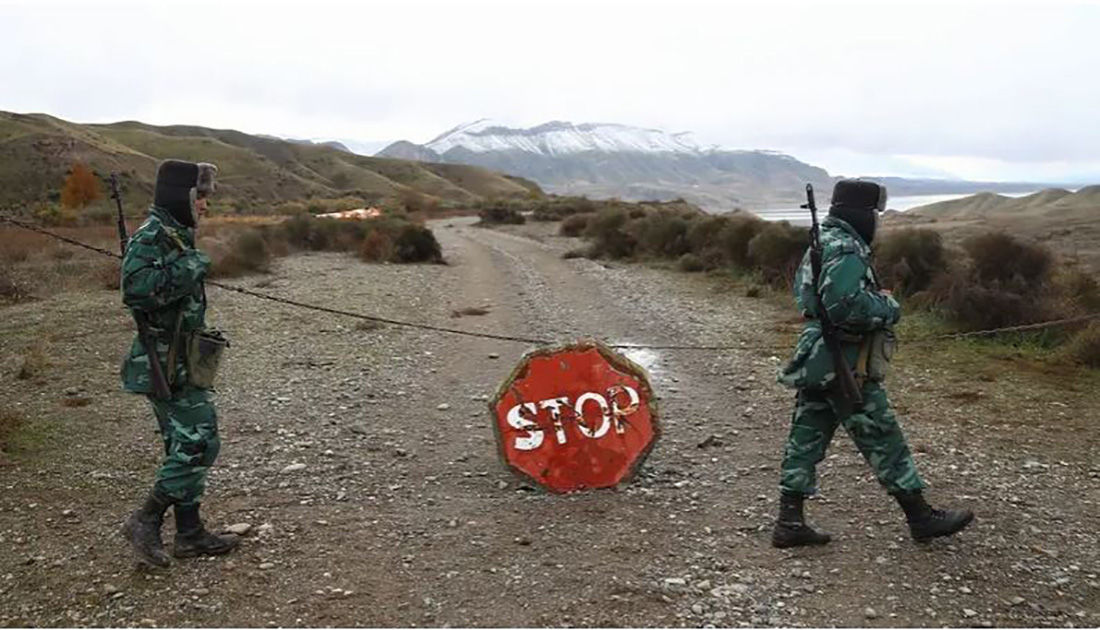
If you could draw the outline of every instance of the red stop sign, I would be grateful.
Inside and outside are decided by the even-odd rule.
[[[648,378],[643,368],[597,341],[583,341],[571,345],[528,353],[501,387],[490,405],[499,448],[506,463],[518,473],[555,492],[566,492],[584,489],[613,487],[627,479],[645,458],[659,434],[657,412]]]

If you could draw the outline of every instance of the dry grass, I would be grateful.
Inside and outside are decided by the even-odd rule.
[[[20,413],[12,409],[5,407],[0,407],[0,456],[10,449],[13,436],[26,424],[24,416]]]
[[[18,372],[16,374],[16,378],[20,380],[29,380],[41,377],[45,372],[49,368],[50,364],[47,345],[44,340],[36,340],[29,345],[22,355]]]

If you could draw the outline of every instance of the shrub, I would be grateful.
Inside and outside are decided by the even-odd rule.
[[[60,197],[61,204],[66,208],[77,209],[83,208],[92,202],[102,197],[98,180],[92,171],[84,163],[76,162],[72,166],[63,186]]]
[[[988,233],[967,240],[963,245],[969,256],[969,267],[952,274],[942,274],[933,281],[925,295],[918,295],[919,300],[941,308],[945,315],[964,330],[996,328],[1036,322],[1048,318],[1061,316],[1064,308],[1057,303],[1055,288],[1051,281],[1052,256],[1043,246],[1025,243],[1003,233]]]
[[[973,271],[978,282],[987,286],[997,285],[1006,288],[1016,289],[1022,294],[1034,293],[1034,289],[1045,286],[1048,282],[1052,261],[1050,251],[1041,245],[1025,243],[1003,232],[990,232],[967,240],[963,245],[970,257]]]
[[[269,270],[272,256],[268,243],[261,231],[254,229],[247,229],[234,237],[226,249],[214,259],[211,271],[212,277],[233,277],[249,273],[264,272]]]
[[[1094,275],[1074,267],[1065,269],[1059,276],[1057,283],[1065,293],[1067,298],[1073,305],[1090,313],[1100,311],[1100,287]]]
[[[1093,368],[1100,368],[1100,322],[1094,321],[1087,327],[1077,333],[1070,341],[1067,349],[1070,356],[1077,361]]]
[[[685,253],[678,259],[678,266],[681,271],[690,272],[696,272],[703,271],[705,267],[702,260],[696,255],[692,253]]]
[[[95,266],[93,273],[97,284],[103,288],[109,290],[116,290],[120,289],[121,281],[121,272],[120,263],[112,260],[104,260]]]
[[[795,228],[785,221],[775,223],[769,223],[749,241],[747,249],[748,257],[759,270],[766,281],[772,284],[791,284],[796,270],[808,245],[808,235],[805,229]]]
[[[617,208],[607,208],[599,212],[589,220],[584,235],[593,241],[590,253],[595,256],[607,256],[614,259],[625,258],[633,255],[637,244],[636,239],[630,234],[624,230],[628,220],[628,215],[624,210]]]
[[[485,203],[478,212],[482,224],[522,224],[526,222],[525,218],[515,206],[510,202],[506,200],[496,200]]]
[[[16,375],[17,379],[22,380],[28,380],[41,376],[50,365],[50,361],[46,350],[45,345],[42,341],[37,341],[28,347],[22,356],[20,367]]]
[[[576,237],[581,235],[587,227],[590,220],[594,215],[591,213],[585,213],[583,214],[574,214],[567,217],[563,220],[559,228],[559,233],[564,236]]]
[[[725,260],[734,266],[746,269],[752,267],[752,258],[749,251],[749,244],[769,223],[755,216],[742,214],[729,217],[725,225],[717,236],[717,244]],[[803,240],[808,244],[808,237],[802,236]]]
[[[643,252],[657,257],[676,258],[687,252],[689,247],[687,240],[688,224],[685,219],[672,212],[658,211],[642,218],[636,222],[636,232],[639,249]]]
[[[875,247],[876,267],[885,286],[890,287],[900,296],[908,296],[928,288],[937,275],[946,271],[947,263],[941,235],[935,230],[908,228],[883,235]]]
[[[359,250],[359,257],[363,260],[370,262],[383,262],[391,260],[394,254],[394,243],[389,234],[381,230],[372,230],[364,239]]]
[[[25,418],[18,412],[8,408],[4,407],[0,409],[0,453],[10,449],[12,437],[16,434],[25,423]]]
[[[918,298],[942,309],[945,315],[963,330],[976,330],[997,328],[1040,321],[1048,316],[1049,310],[1045,300],[995,286],[982,285],[972,274],[945,274],[937,277],[928,291],[928,299],[923,298],[921,294],[917,294]]]
[[[408,223],[401,227],[395,242],[395,250],[392,260],[396,262],[408,263],[413,262],[434,262],[439,263],[443,261],[441,248],[432,231],[425,226]]]
[[[30,296],[30,292],[23,282],[16,278],[10,266],[6,265],[0,266],[0,302],[18,303],[27,300]]]

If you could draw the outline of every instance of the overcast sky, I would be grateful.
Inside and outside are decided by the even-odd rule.
[[[401,139],[423,142],[457,124],[487,116],[518,127],[554,120],[620,123],[694,133],[699,141],[733,148],[782,150],[839,174],[948,174],[973,179],[1100,182],[1100,4],[1079,2],[817,3],[782,2],[668,3],[618,2],[399,3],[151,2],[141,4],[20,2],[0,1],[0,110],[42,112],[83,123],[134,119],[155,124],[185,123],[294,137],[350,139],[380,143]]]

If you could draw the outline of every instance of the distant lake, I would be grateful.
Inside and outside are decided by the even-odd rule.
[[[887,209],[903,212],[919,206],[971,196],[976,193],[958,194],[920,195],[889,197],[887,203]],[[764,219],[770,221],[786,220],[794,224],[809,224],[809,210],[794,207],[776,207],[751,211]],[[828,213],[829,203],[827,198],[818,200],[819,219]],[[1003,196],[1010,197],[1021,197],[1038,191],[1030,191],[1028,192],[998,193]]]

